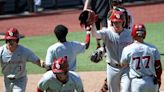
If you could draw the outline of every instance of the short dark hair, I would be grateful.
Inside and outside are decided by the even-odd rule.
[[[57,25],[54,30],[54,34],[55,34],[58,40],[62,40],[65,39],[68,32],[68,28],[66,26],[59,24],[61,25]]]

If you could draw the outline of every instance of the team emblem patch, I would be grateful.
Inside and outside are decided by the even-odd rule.
[[[9,31],[9,35],[12,36],[14,35],[13,32]]]
[[[60,64],[58,63],[56,63],[56,69],[60,69]]]

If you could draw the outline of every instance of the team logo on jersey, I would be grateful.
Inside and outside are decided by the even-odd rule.
[[[56,69],[60,69],[60,64],[58,63],[56,63]]]
[[[14,35],[13,32],[9,31],[9,35],[12,36]]]

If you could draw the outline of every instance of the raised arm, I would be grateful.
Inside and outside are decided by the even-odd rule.
[[[97,39],[101,39],[101,35],[100,32],[99,34],[95,25],[95,22],[92,26],[91,33],[93,36],[94,37]]]
[[[86,34],[85,41],[86,49],[88,49],[90,44],[90,31],[88,30],[87,29]]]
[[[85,0],[85,2],[83,10],[84,10],[88,9],[89,5],[91,1],[92,0]]]

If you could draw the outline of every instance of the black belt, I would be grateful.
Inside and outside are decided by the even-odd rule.
[[[136,76],[136,78],[140,79],[144,77],[147,77],[145,76]],[[154,77],[154,75],[146,75],[149,77]]]
[[[136,78],[140,79],[144,77],[141,76],[137,76]]]
[[[10,80],[15,80],[17,78],[7,78]]]
[[[115,64],[107,63],[111,66],[112,66],[120,68],[122,66],[119,64]]]

